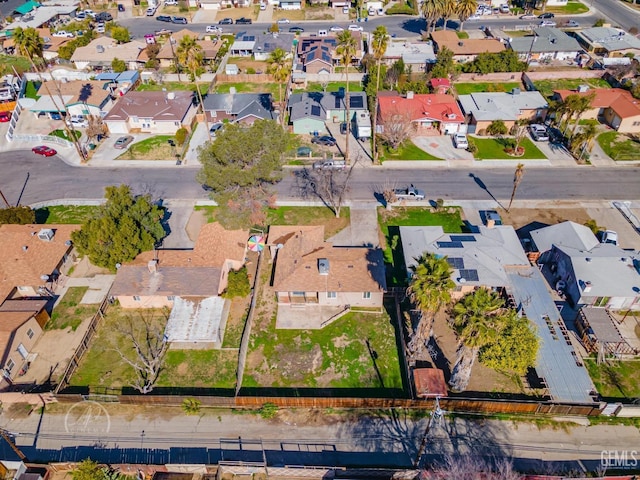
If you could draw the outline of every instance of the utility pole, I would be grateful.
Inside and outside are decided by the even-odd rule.
[[[8,202],[6,198],[0,189],[0,197],[1,197],[3,201],[6,206],[6,208],[11,208],[11,206]]]
[[[0,429],[0,435],[7,443],[23,462],[28,462],[26,455],[18,448],[13,439],[13,436],[7,431],[3,429]]]

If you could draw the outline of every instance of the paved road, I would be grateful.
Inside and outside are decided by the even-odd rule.
[[[76,168],[65,164],[57,157],[45,158],[37,157],[27,150],[0,153],[0,189],[11,204],[26,204],[62,198],[93,199],[103,198],[104,186],[123,183],[129,184],[136,193],[150,193],[154,198],[171,199],[207,199],[206,194],[195,181],[195,168],[160,169],[146,168]],[[350,196],[351,200],[374,200],[374,191],[389,181],[401,186],[411,183],[425,189],[430,199],[489,200],[493,197],[500,200],[508,199],[512,188],[513,166],[502,168],[452,169],[394,170],[379,168],[357,169],[352,177]],[[535,168],[527,169],[517,195],[518,200],[640,200],[640,168],[613,167],[609,168]],[[299,200],[294,177],[289,170],[283,181],[277,186],[278,198],[282,200]]]

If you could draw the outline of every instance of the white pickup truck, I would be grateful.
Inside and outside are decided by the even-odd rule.
[[[399,189],[394,189],[394,194],[398,200],[425,200],[425,195],[424,191],[416,188],[412,185],[408,186],[410,187]]]

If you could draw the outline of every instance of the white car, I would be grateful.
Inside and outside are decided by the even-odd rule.
[[[362,32],[364,28],[358,25],[352,24],[353,25],[349,25],[348,28],[349,31],[353,31]]]
[[[290,20],[286,18],[280,18],[282,19],[278,19],[277,22],[279,24],[289,24],[290,22]]]
[[[524,20],[532,20],[537,18],[536,15],[532,14],[524,14],[519,17],[519,19]]]
[[[105,24],[103,23],[98,23],[95,28],[96,33],[105,33]]]
[[[454,146],[459,149],[467,149],[469,145],[468,146],[468,141],[466,135],[462,133],[457,133],[452,136],[454,137],[453,138]]]
[[[540,27],[556,27],[556,22],[552,20],[542,20],[539,24]]]
[[[154,7],[148,7],[146,11],[146,16],[154,16],[156,12],[156,8]]]
[[[95,18],[96,14],[95,12],[89,9],[87,9],[83,11],[86,16],[92,17],[90,18]]]
[[[328,29],[332,32],[341,32],[345,29],[339,26],[333,26]]]
[[[617,232],[610,230],[606,230],[602,233],[601,242],[601,243],[606,244],[612,244],[617,246],[618,244],[618,236]]]
[[[60,30],[52,34],[53,37],[73,38],[74,38],[75,35],[71,32],[68,32],[64,30]]]
[[[166,5],[164,6],[171,6],[178,5],[178,1],[176,0],[165,0],[164,4]]]
[[[222,33],[222,28],[219,27],[215,25],[210,25],[206,27],[206,33]]]

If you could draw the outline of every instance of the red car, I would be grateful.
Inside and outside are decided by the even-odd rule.
[[[11,118],[11,112],[5,111],[1,111],[0,114],[0,122],[2,123],[9,122]]]
[[[57,151],[47,146],[41,145],[43,146],[39,146],[32,148],[32,152],[36,154],[42,155],[46,157],[50,157],[56,155]]]

